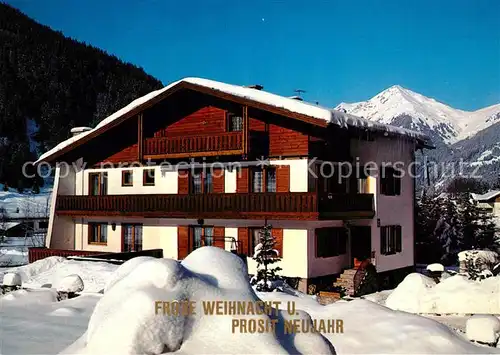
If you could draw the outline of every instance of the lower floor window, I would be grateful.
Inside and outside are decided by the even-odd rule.
[[[203,246],[213,246],[213,227],[206,227],[194,226],[190,228],[190,234],[191,234],[193,250],[194,250]]]
[[[381,226],[381,254],[385,255],[389,255],[397,253],[402,251],[402,229],[400,225],[391,225],[387,226]]]
[[[333,227],[331,228],[322,228],[316,230],[316,255],[318,258],[339,256],[347,253],[347,230],[342,227]]]
[[[105,223],[93,223],[93,222],[88,224],[89,228],[88,243],[91,244],[107,244],[107,224]]]
[[[136,252],[141,251],[143,246],[142,229],[142,224],[122,224],[123,240],[123,252]]]
[[[249,230],[250,238],[249,243],[250,241],[249,250],[249,256],[253,256],[255,253],[255,247],[261,242],[261,238],[263,235],[263,228],[250,228]]]

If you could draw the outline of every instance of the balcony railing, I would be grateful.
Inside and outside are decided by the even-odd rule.
[[[209,153],[220,155],[229,154],[236,154],[243,151],[243,137],[242,132],[230,132],[213,135],[186,136],[174,137],[166,137],[148,138],[144,140],[144,156],[163,156],[167,157],[172,156],[183,156],[206,155]]]
[[[57,214],[95,216],[107,215],[170,218],[217,218],[240,219],[307,219],[312,220],[321,219],[370,218],[374,216],[373,199],[372,194],[347,194],[321,195],[311,192],[295,192],[291,193],[244,193],[179,195],[173,194],[112,195],[96,196],[57,196],[56,208]]]

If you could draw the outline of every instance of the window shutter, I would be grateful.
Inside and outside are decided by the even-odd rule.
[[[277,166],[276,169],[276,191],[279,192],[289,192],[290,190],[290,166],[288,165],[283,165],[281,166]]]
[[[188,194],[189,192],[189,184],[190,180],[189,175],[189,170],[179,170],[178,173],[178,194]]]
[[[381,245],[381,254],[385,255],[386,253],[386,235],[387,227],[383,226],[385,227],[381,227],[380,231]]]
[[[224,193],[225,191],[225,182],[224,169],[220,168],[215,168],[214,170],[213,168],[212,179],[212,189],[213,193]]]
[[[396,225],[398,226],[395,226],[396,238],[396,252],[401,252],[402,250],[402,228],[400,225]]]
[[[238,240],[239,248],[240,248],[239,252],[246,255],[249,255],[249,233],[248,228],[238,228]]]
[[[237,177],[236,192],[239,193],[248,193],[249,191],[249,173],[248,168],[245,167],[240,169],[236,172]]]
[[[185,258],[189,253],[189,227],[187,226],[178,226],[178,260],[181,260]]]
[[[400,195],[401,193],[401,178],[399,177],[394,177],[394,195]]]
[[[214,242],[213,246],[225,249],[225,242],[224,238],[225,234],[225,228],[223,227],[214,227]]]
[[[280,259],[281,258],[283,257],[283,229],[279,229],[273,228],[272,230],[272,234],[275,239],[275,244],[274,248],[278,251]]]
[[[380,168],[379,174],[380,178],[380,193],[385,195],[386,194],[387,194],[386,180],[386,176],[384,170],[385,169]]]

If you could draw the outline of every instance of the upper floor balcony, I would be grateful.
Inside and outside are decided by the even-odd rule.
[[[243,153],[243,148],[244,140],[242,131],[238,132],[229,132],[210,135],[181,136],[169,137],[162,137],[146,138],[144,141],[144,158],[154,158],[156,157],[165,158],[195,157],[198,156],[223,155],[234,155]]]
[[[169,218],[205,218],[228,219],[257,219],[334,220],[361,218],[372,218],[374,214],[374,200],[372,194],[320,194],[313,192],[288,192],[286,193],[235,193],[183,194],[144,194],[138,195],[58,196],[56,203],[56,213],[60,215],[85,216],[123,216]]]

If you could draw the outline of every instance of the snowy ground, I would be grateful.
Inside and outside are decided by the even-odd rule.
[[[9,218],[41,217],[47,217],[50,205],[50,200],[52,189],[51,187],[45,187],[41,189],[39,194],[34,194],[27,190],[26,193],[20,194],[17,190],[10,188],[6,191],[3,191],[3,184],[0,184],[0,206]]]
[[[339,302],[326,306],[319,305],[313,297],[295,292],[254,293],[248,283],[245,270],[236,256],[216,248],[206,247],[194,252],[181,263],[165,259],[136,258],[120,266],[99,262],[79,261],[53,257],[16,269],[21,275],[24,286],[37,287],[32,291],[18,291],[0,297],[0,354],[55,354],[63,351],[67,354],[128,353],[145,353],[145,347],[150,347],[152,353],[158,353],[170,347],[175,352],[184,354],[199,353],[331,353],[333,347],[338,354],[357,353],[490,353],[500,350],[473,345],[457,332],[431,319],[390,309],[378,304],[384,302],[390,292],[386,291],[366,297],[378,303],[362,300]],[[282,329],[273,334],[232,334],[231,329],[232,316],[188,316],[181,323],[177,318],[155,316],[153,312],[154,300],[186,299],[199,301],[206,299],[279,301],[282,311],[278,318],[282,321],[287,318],[287,302],[294,302],[299,312],[298,319],[342,319],[344,327],[344,333],[284,334]],[[56,302],[54,290],[48,285],[55,285],[68,274],[78,274],[84,280],[85,288],[83,295],[74,299]],[[165,345],[154,348],[156,343]],[[250,316],[237,316],[244,319]]]

